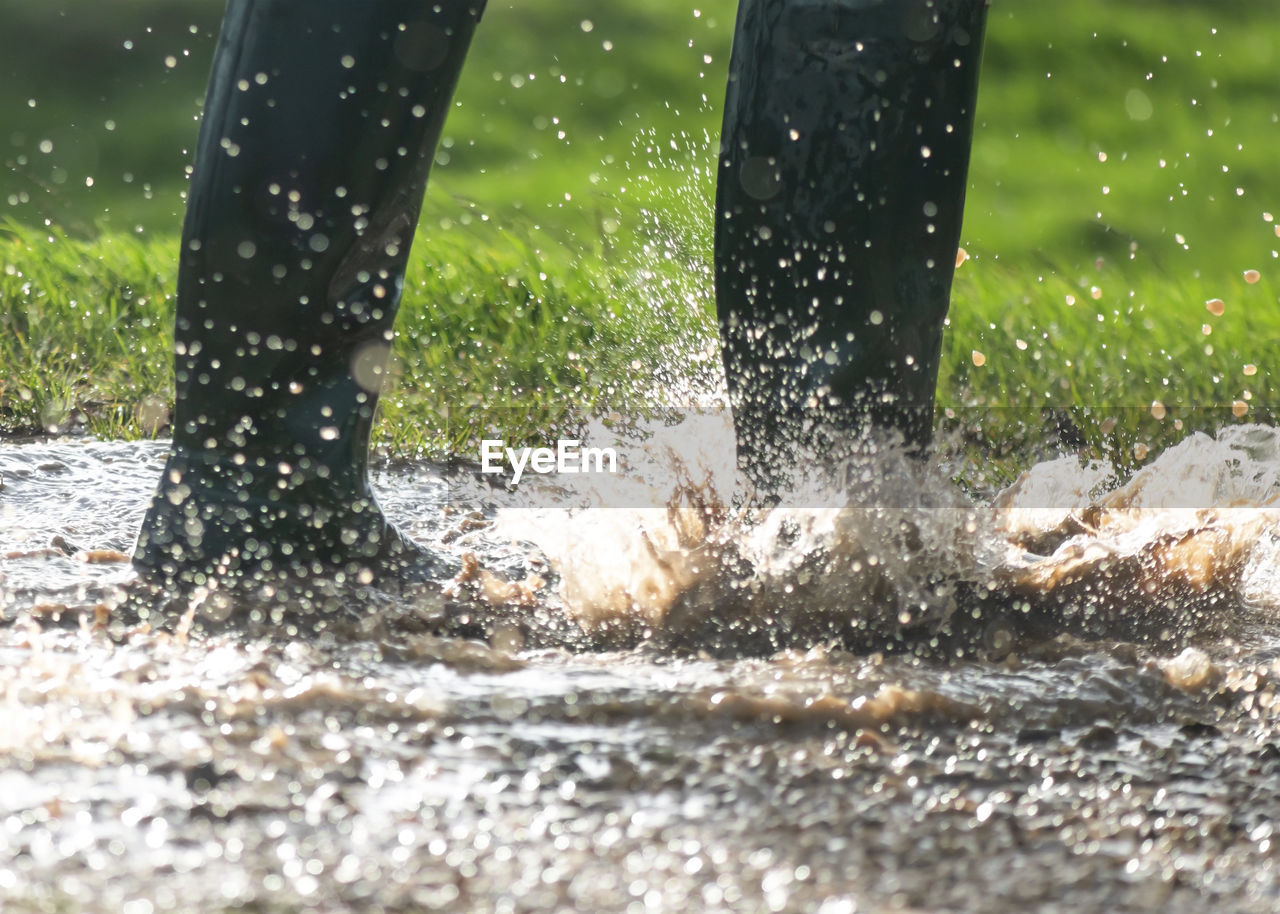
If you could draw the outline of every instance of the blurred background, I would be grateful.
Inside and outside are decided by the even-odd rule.
[[[1102,258],[1176,276],[1264,265],[1280,243],[1265,213],[1280,211],[1280,92],[1280,20],[1258,0],[1088,0],[1054,5],[1037,0],[994,0],[988,32],[964,239],[971,254],[1034,270],[1078,270]],[[736,3],[732,0],[616,0],[600,5],[534,0],[490,0],[439,151],[424,230],[430,231],[432,214],[474,209],[497,219],[524,219],[568,239],[632,234],[655,219],[684,220],[693,238],[708,239],[715,147]],[[219,0],[0,0],[0,218],[31,224],[49,222],[81,237],[106,230],[162,234],[177,232],[207,70],[223,5]]]

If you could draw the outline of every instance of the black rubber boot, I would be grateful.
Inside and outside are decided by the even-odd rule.
[[[172,584],[201,584],[211,575],[248,581],[323,577],[363,582],[427,570],[429,558],[388,523],[370,491],[367,469],[369,434],[390,344],[405,268],[436,143],[484,0],[230,0],[215,55],[182,241],[176,320],[176,404],[172,452],[138,540],[133,563],[145,576]]]
[[[874,427],[899,431],[910,446],[929,443],[941,338],[958,250],[987,0],[741,0],[730,68],[718,178],[715,249],[716,290],[724,359],[736,424],[740,464],[765,490],[777,486],[797,445],[824,426],[855,439]]]

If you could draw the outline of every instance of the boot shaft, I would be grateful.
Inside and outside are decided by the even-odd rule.
[[[352,3],[345,0],[231,0],[218,46],[197,151],[180,261],[176,337],[177,408],[174,441],[179,448],[239,450],[256,457],[288,440],[292,455],[344,467],[363,461],[403,283],[403,276],[434,151],[480,8],[478,0],[433,4],[404,0]]]
[[[722,136],[716,212],[716,285],[726,367],[744,451],[750,454],[777,443],[801,418],[856,430],[872,425],[895,427],[913,442],[928,441],[940,346],[961,229],[986,3],[982,0],[741,0],[734,43]]]

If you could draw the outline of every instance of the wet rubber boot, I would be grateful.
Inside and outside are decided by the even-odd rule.
[[[763,490],[777,487],[798,445],[813,444],[812,434],[825,428],[853,441],[874,428],[893,430],[917,449],[929,443],[941,341],[959,243],[987,0],[741,0],[730,66],[718,176],[715,234],[715,278],[723,353],[737,432],[740,465]]]
[[[134,565],[145,577],[171,584],[202,584],[209,578],[273,582],[317,576],[366,583],[406,574],[429,576],[431,559],[388,523],[369,489],[368,444],[408,256],[434,151],[483,0],[230,0],[216,49],[182,240],[176,314],[176,400],[172,451],[135,547]]]

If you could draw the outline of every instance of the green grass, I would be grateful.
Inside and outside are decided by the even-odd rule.
[[[626,405],[638,409],[655,402],[655,391],[709,373],[690,363],[690,348],[707,348],[712,331],[704,294],[710,280],[696,264],[659,256],[645,266],[601,244],[593,251],[571,250],[553,243],[531,225],[501,228],[469,219],[463,209],[446,229],[434,225],[429,242],[417,246],[396,331],[393,364],[375,444],[383,453],[399,456],[441,456],[458,451],[496,424],[509,440],[543,440],[550,429],[567,427],[601,409]],[[16,433],[85,431],[110,438],[164,433],[163,419],[173,398],[171,339],[177,240],[110,234],[88,241],[13,223],[0,229],[0,303],[0,428]]]
[[[1273,353],[1280,330],[1275,227],[1262,214],[1280,211],[1279,21],[1249,0],[1080,0],[1071,4],[996,0],[989,25],[964,238],[972,259],[959,270],[939,390],[940,421],[1007,475],[1056,437],[1125,467],[1189,431],[1239,420],[1230,404],[1247,403],[1249,420],[1270,416]],[[399,321],[395,368],[377,435],[384,452],[403,455],[457,451],[476,427],[456,420],[473,406],[509,406],[514,438],[547,428],[600,406],[639,403],[710,368],[701,354],[713,336],[709,263],[712,173],[735,2],[621,0],[589,10],[546,0],[491,0],[446,127]],[[7,24],[0,41],[1,209],[11,221],[0,238],[0,426],[12,430],[84,428],[101,435],[143,435],[172,394],[168,346],[174,266],[184,180],[220,5],[172,0],[103,5],[80,0],[0,0]],[[1227,302],[1221,318],[1204,309],[1210,297]],[[1245,269],[1261,270],[1262,282],[1244,283]]]
[[[1279,402],[1273,358],[1280,344],[1280,315],[1275,307],[1278,285],[1265,275],[1252,285],[1235,271],[1186,279],[1169,277],[1156,270],[1106,265],[1073,274],[1025,271],[977,257],[960,267],[945,341],[939,392],[939,424],[961,434],[1004,466],[993,467],[995,481],[1005,480],[1051,442],[1108,461],[1124,472],[1196,430],[1211,431],[1234,422],[1273,422]],[[1217,317],[1205,305],[1216,298],[1225,305]]]
[[[588,251],[563,248],[530,227],[522,232],[472,220],[461,209],[447,229],[436,227],[416,250],[397,331],[395,358],[376,439],[382,454],[431,457],[471,451],[484,423],[501,423],[504,437],[535,440],[600,408],[641,408],[655,402],[658,390],[709,389],[717,366],[703,357],[714,338],[707,239],[694,236],[670,243],[678,227],[664,222],[645,252],[600,245]],[[1060,274],[1033,275],[981,257],[965,262],[958,274],[939,387],[939,422],[978,452],[997,458],[993,481],[1001,481],[1044,451],[1047,425],[1070,431],[1067,440],[1125,470],[1141,462],[1141,444],[1153,454],[1191,431],[1268,418],[1277,399],[1269,359],[1280,337],[1273,282],[1248,283],[1236,273],[1184,283],[1151,272],[1135,284],[1126,270],[1105,265],[1070,279]],[[156,406],[172,400],[169,336],[175,243],[111,234],[88,242],[12,224],[0,234],[0,349],[0,423],[13,430],[86,431],[105,436],[150,435]],[[1226,302],[1221,317],[1205,309],[1212,297]]]
[[[72,240],[60,230],[42,230],[11,224],[0,232],[0,366],[0,426],[18,432],[59,431],[82,427],[104,435],[136,435],[148,430],[138,421],[151,398],[172,401],[171,341],[173,276],[171,243],[109,234],[90,242]]]

